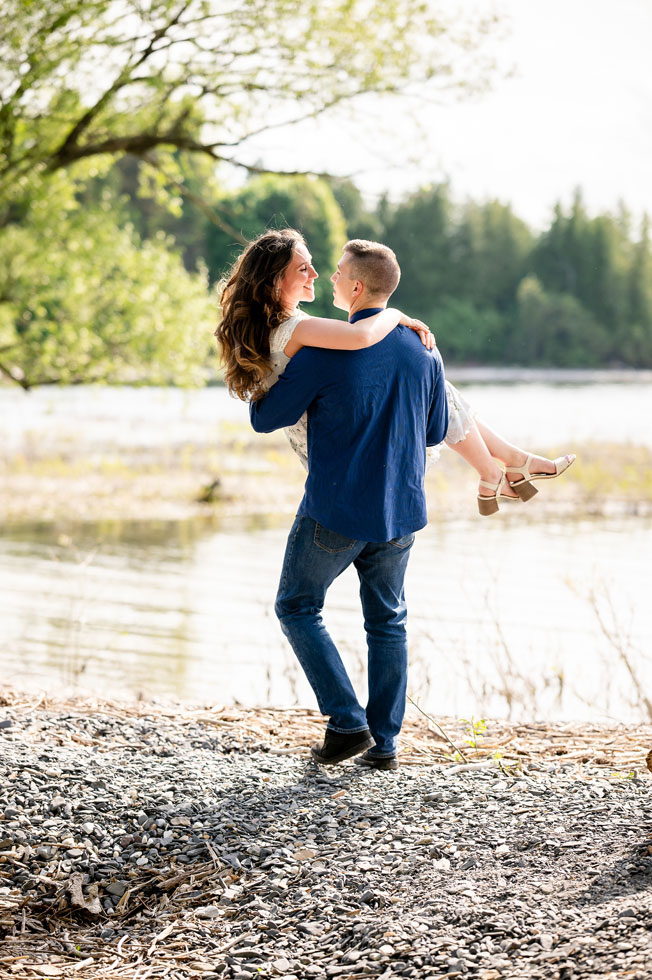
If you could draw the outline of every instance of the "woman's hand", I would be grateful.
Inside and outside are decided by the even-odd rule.
[[[400,323],[408,327],[419,334],[421,340],[425,347],[429,350],[433,349],[436,345],[436,341],[428,326],[423,321],[413,318],[401,313]]]

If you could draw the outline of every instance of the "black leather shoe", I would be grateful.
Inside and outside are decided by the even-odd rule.
[[[368,729],[353,733],[340,733],[327,729],[323,743],[314,743],[311,748],[312,759],[321,764],[335,764],[359,754],[373,745],[374,741]]]
[[[389,757],[375,757],[370,755],[368,751],[362,755],[355,759],[355,763],[364,768],[370,769],[387,770],[395,770],[399,768],[399,762],[397,756]]]

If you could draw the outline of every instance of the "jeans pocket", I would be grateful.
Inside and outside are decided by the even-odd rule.
[[[327,529],[316,522],[314,534],[314,544],[323,550],[329,553],[335,553],[342,552],[352,549],[355,543],[355,539],[351,539],[345,536]]]
[[[415,536],[414,532],[409,534],[390,540],[390,544],[400,550],[407,548],[414,542]]]

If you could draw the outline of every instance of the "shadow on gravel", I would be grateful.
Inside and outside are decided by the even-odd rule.
[[[578,900],[578,905],[603,905],[620,898],[634,897],[643,892],[652,892],[652,839],[646,839],[635,847],[629,854],[616,861],[611,868],[604,868]]]

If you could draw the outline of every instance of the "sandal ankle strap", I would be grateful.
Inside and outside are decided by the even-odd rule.
[[[493,491],[497,496],[505,480],[505,473],[500,478],[498,482],[495,484],[482,480],[479,481],[479,486]]]

